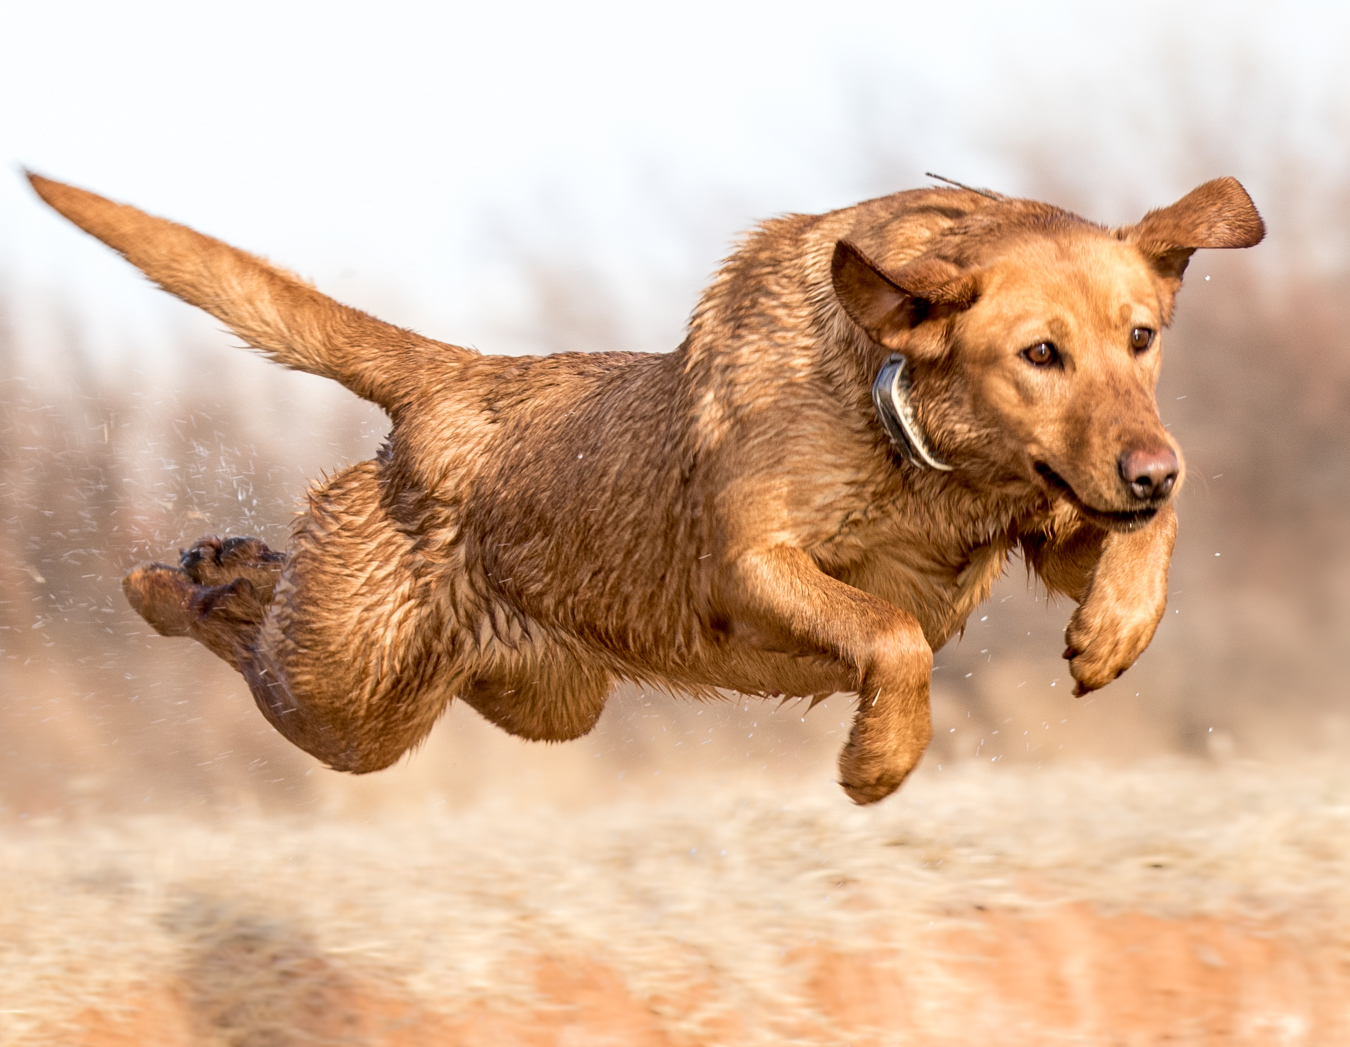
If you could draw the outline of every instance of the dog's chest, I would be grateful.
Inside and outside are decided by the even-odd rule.
[[[894,514],[868,513],[846,522],[837,535],[817,550],[817,560],[829,574],[908,611],[919,621],[928,642],[935,651],[960,630],[974,609],[987,598],[995,582],[1001,575],[1016,543],[1006,527],[958,528],[902,518]]]

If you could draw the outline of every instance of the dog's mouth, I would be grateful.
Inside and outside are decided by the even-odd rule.
[[[1072,486],[1045,462],[1034,462],[1035,470],[1052,492],[1068,501],[1087,519],[1105,529],[1120,531],[1135,530],[1149,524],[1166,502],[1166,498],[1135,510],[1104,510],[1095,508],[1087,504],[1077,495]]]

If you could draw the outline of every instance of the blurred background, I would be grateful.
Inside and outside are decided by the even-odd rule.
[[[1350,8],[1331,4],[616,4],[25,4],[0,2],[0,671],[0,819],[107,811],[364,811],[393,804],[454,807],[491,793],[551,804],[675,787],[691,778],[831,777],[850,702],[838,697],[815,710],[744,701],[708,706],[625,688],[589,738],[559,747],[510,740],[456,705],[421,750],[392,770],[362,780],[335,775],[280,739],[255,711],[241,678],[196,644],[156,637],[121,599],[120,575],[143,559],[169,559],[201,534],[255,534],[280,547],[309,478],[374,453],[386,429],[383,415],[330,382],[281,370],[243,350],[211,320],[153,289],[122,261],[39,204],[20,175],[22,165],[187,223],[296,270],[334,297],[445,340],[503,353],[673,349],[704,282],[744,229],[775,213],[823,211],[926,182],[925,171],[1057,203],[1106,224],[1126,223],[1217,175],[1237,175],[1265,215],[1270,235],[1255,251],[1196,255],[1169,335],[1159,404],[1190,462],[1167,617],[1149,651],[1125,677],[1089,699],[1074,699],[1060,653],[1068,605],[1048,605],[1016,561],[991,600],[935,661],[937,738],[928,762],[1128,760],[1164,753],[1288,760],[1350,749],[1350,692],[1344,669],[1350,613],[1350,74],[1344,61]]]

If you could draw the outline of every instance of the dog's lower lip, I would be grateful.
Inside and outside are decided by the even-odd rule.
[[[1053,490],[1066,498],[1081,512],[1090,519],[1105,526],[1131,528],[1145,524],[1152,520],[1162,506],[1162,502],[1141,509],[1120,511],[1098,509],[1087,504],[1077,495],[1072,486],[1046,463],[1038,461],[1034,463],[1035,471]]]

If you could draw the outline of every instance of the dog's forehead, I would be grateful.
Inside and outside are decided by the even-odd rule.
[[[1020,238],[1010,243],[984,268],[983,299],[1001,312],[1043,312],[1068,313],[1086,323],[1100,322],[1112,326],[1128,321],[1139,312],[1152,313],[1158,306],[1157,284],[1151,270],[1137,248],[1096,229],[1064,234]]]

